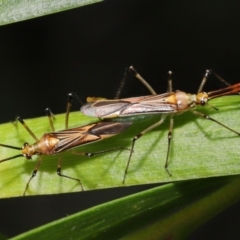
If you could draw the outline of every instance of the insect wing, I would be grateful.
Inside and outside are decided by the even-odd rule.
[[[129,116],[137,115],[142,114],[150,114],[169,113],[173,113],[177,112],[177,108],[176,104],[168,102],[168,98],[174,96],[174,93],[165,93],[158,95],[152,95],[139,97],[127,98],[119,100],[100,100],[93,103],[89,103],[84,105],[81,110],[85,115],[93,117],[107,118],[111,118]]]
[[[157,114],[168,114],[177,112],[176,107],[176,105],[170,104],[157,104],[149,102],[150,103],[144,104],[145,103],[137,104],[133,104],[121,111],[122,112],[118,115],[121,117],[128,116],[140,115]]]
[[[143,100],[147,100],[150,96],[144,96],[140,97],[135,97],[122,99],[116,100],[94,100],[99,98],[90,97],[92,98],[87,98],[88,103],[83,105],[80,110],[82,113],[88,116],[93,117],[106,118],[110,118],[119,117],[120,112],[127,107],[131,106],[132,103],[137,103]]]
[[[88,116],[95,117],[104,117],[109,116],[114,117],[118,117],[120,111],[130,104],[131,103],[127,101],[115,100],[100,100],[93,103],[88,103],[82,106],[80,110],[84,114]]]
[[[64,130],[56,132],[49,133],[48,136],[54,139],[54,138],[59,140],[60,141],[56,144],[55,144],[53,149],[52,150],[52,154],[55,154],[72,148],[90,143],[94,142],[100,139],[100,137],[98,136],[92,135],[88,133],[89,129],[90,129],[96,125],[97,124],[91,124],[81,127],[80,127]]]
[[[50,138],[54,138],[59,140],[60,141],[56,144],[55,144],[53,149],[52,150],[53,154],[67,150],[75,147],[84,145],[104,139],[120,133],[129,127],[132,123],[130,122],[101,122],[97,123],[91,124],[81,127],[74,128],[48,134]]]
[[[133,122],[99,122],[96,126],[92,127],[90,131],[91,134],[97,135],[103,137],[101,138],[106,138],[111,136],[119,134],[128,128],[132,123]]]

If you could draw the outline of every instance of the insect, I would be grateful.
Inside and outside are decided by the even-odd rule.
[[[191,110],[195,115],[214,122],[240,136],[240,133],[232,129],[207,115],[193,109],[198,105],[203,106],[208,105],[216,109],[208,103],[211,100],[223,96],[240,92],[240,83],[231,85],[211,70],[207,70],[199,87],[197,94],[189,94],[179,90],[173,91],[172,88],[172,71],[169,72],[169,83],[168,92],[157,95],[153,89],[140,75],[133,67],[129,68],[134,72],[136,77],[145,85],[152,95],[114,100],[99,100],[90,102],[82,106],[80,110],[87,116],[98,117],[102,119],[130,117],[136,116],[136,118],[140,115],[161,115],[160,120],[155,123],[136,135],[132,140],[131,150],[125,170],[123,180],[124,184],[136,141],[148,132],[162,124],[168,115],[170,119],[168,138],[168,143],[165,164],[165,169],[170,176],[172,175],[168,169],[168,164],[173,128],[173,117],[178,114]],[[218,79],[228,85],[228,87],[210,92],[204,92],[203,88],[210,74],[210,73],[214,74]]]
[[[1,147],[16,149],[22,153],[0,160],[0,164],[6,161],[12,160],[19,157],[24,157],[27,159],[31,159],[35,155],[40,156],[30,178],[27,183],[23,195],[25,196],[31,181],[36,175],[40,166],[42,162],[42,155],[51,155],[58,154],[65,151],[70,150],[76,147],[96,142],[101,140],[118,134],[127,129],[132,123],[128,122],[101,121],[99,122],[60,131],[54,131],[54,129],[50,109],[46,109],[47,112],[51,128],[53,132],[43,134],[43,136],[38,139],[25,123],[22,118],[18,116],[17,119],[34,139],[36,143],[30,144],[25,142],[22,147],[18,147],[4,144],[0,144]],[[57,174],[61,177],[68,178],[77,181],[80,185],[81,189],[83,190],[83,186],[80,179],[72,177],[62,174],[61,159],[59,157],[57,168]],[[115,148],[92,153],[88,152],[73,152],[74,154],[91,157],[92,156],[123,148]]]

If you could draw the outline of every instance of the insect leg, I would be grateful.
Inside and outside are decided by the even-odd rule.
[[[134,150],[135,142],[141,137],[148,132],[157,127],[161,125],[164,121],[166,117],[166,115],[162,115],[160,121],[157,122],[152,125],[140,133],[135,136],[134,137],[132,141],[132,145],[130,150],[130,154],[128,160],[124,173],[124,175],[122,183],[124,184],[125,182],[126,177],[130,163],[132,155]]]
[[[198,89],[197,93],[202,92],[204,86],[211,72],[210,70],[206,70],[206,71],[200,85]]]
[[[26,185],[23,195],[24,197],[31,181],[36,175],[40,166],[42,162],[42,158],[41,156],[38,160],[34,170],[33,171],[31,176],[29,180]]]
[[[157,95],[153,88],[150,85],[135,69],[133,66],[128,67],[130,68],[126,68],[126,69],[123,76],[122,80],[119,86],[116,94],[114,98],[115,99],[119,99],[120,95],[125,84],[126,80],[128,76],[128,71],[129,71],[133,72],[136,78],[149,90],[151,94],[156,95]]]
[[[172,84],[172,71],[168,71],[168,92],[172,92],[173,91]]]
[[[52,131],[55,132],[54,126],[53,123],[54,115],[50,109],[51,108],[46,108],[45,111],[49,120],[49,123]]]
[[[83,105],[83,103],[81,99],[80,99],[76,93],[73,92],[68,94],[67,107],[66,112],[65,125],[65,129],[68,129],[69,116],[72,104],[72,101],[73,97],[78,100],[81,105]]]
[[[171,176],[173,175],[169,172],[168,167],[168,163],[170,148],[172,138],[173,126],[173,116],[171,116],[170,119],[169,131],[168,136],[168,144],[167,153],[165,165],[165,169],[169,175],[170,176]]]
[[[29,127],[27,126],[23,119],[19,116],[16,117],[16,118],[22,125],[27,131],[34,139],[36,141],[38,141],[39,140]],[[53,123],[54,115],[50,109],[48,108],[46,108],[45,111],[48,117],[50,126],[53,132],[55,132],[54,126]]]
[[[71,153],[82,156],[92,157],[98,155],[103,154],[109,152],[120,150],[130,150],[130,149],[122,147],[115,147],[117,148],[108,149],[95,152],[79,152],[72,150]]]
[[[203,91],[203,87],[204,87],[206,82],[208,79],[210,74],[213,74],[215,77],[226,85],[229,86],[230,86],[232,85],[217,74],[212,70],[206,70],[206,72],[202,80],[197,93],[201,92]]]
[[[74,180],[78,182],[79,182],[80,186],[82,190],[83,191],[84,191],[83,186],[80,179],[75,178],[65,175],[61,173],[62,168],[61,165],[61,158],[59,158],[58,163],[57,170],[57,174],[61,177],[63,177]]]
[[[137,72],[133,66],[130,66],[129,69],[130,70],[134,73],[136,78],[147,88],[152,95],[157,95],[157,94],[154,90],[144,78]]]
[[[38,141],[38,138],[36,136],[30,129],[26,124],[23,119],[19,116],[18,115],[16,119],[17,119],[22,125],[27,131],[34,139],[36,141]]]
[[[232,129],[218,121],[210,117],[210,116],[197,111],[193,111],[194,114],[203,118],[207,120],[209,120],[216,123],[225,128],[231,131],[232,132],[233,132],[238,135],[240,135],[240,132],[238,132]]]
[[[126,80],[128,76],[128,70],[130,69],[126,68],[124,72],[124,74],[119,86],[116,94],[114,98],[115,99],[119,99],[120,95],[125,84]]]

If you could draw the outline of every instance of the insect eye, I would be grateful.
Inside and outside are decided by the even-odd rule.
[[[24,157],[29,160],[32,159],[31,155],[27,154],[23,154]]]

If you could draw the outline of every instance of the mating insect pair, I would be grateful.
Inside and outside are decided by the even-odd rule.
[[[157,114],[161,115],[160,120],[143,131],[134,137],[132,141],[131,150],[124,173],[123,184],[125,180],[136,140],[151,130],[162,124],[166,117],[170,115],[170,125],[169,129],[167,154],[165,164],[165,168],[169,175],[172,175],[168,170],[168,162],[172,135],[173,127],[173,116],[191,109],[195,115],[196,115],[212,121],[239,135],[240,133],[228,127],[214,119],[198,111],[194,110],[195,105],[199,105],[203,106],[207,104],[209,100],[222,96],[240,92],[240,83],[225,88],[207,93],[201,91],[210,73],[211,72],[207,71],[202,81],[197,94],[190,94],[180,91],[172,92],[171,81],[169,77],[169,92],[158,95],[151,87],[136,71],[133,67],[129,68],[134,72],[136,77],[148,88],[152,95],[114,100],[104,100],[92,99],[90,103],[82,106],[81,110],[84,114],[105,119],[104,121],[75,128],[68,129],[68,117],[71,104],[70,100],[68,104],[66,118],[66,130],[55,132],[54,130],[50,111],[48,110],[49,121],[53,132],[44,134],[39,140],[26,125],[20,117],[17,118],[35,140],[36,142],[31,145],[25,143],[22,148],[1,144],[0,146],[20,150],[21,154],[0,160],[0,163],[6,161],[19,157],[25,157],[29,159],[34,155],[53,155],[71,149],[75,147],[84,145],[98,141],[120,133],[127,129],[132,124],[132,120],[120,121],[121,117],[137,117],[138,115]],[[36,174],[42,161],[42,157],[40,157],[32,174],[24,190],[24,196],[31,181]],[[83,187],[80,179],[67,176],[61,173],[61,163],[59,158],[57,170],[59,176],[78,181],[83,190]],[[110,151],[117,149],[111,149],[98,152],[92,153],[81,152],[76,154],[90,156]],[[118,92],[119,94],[123,85],[122,83]],[[219,76],[215,74],[216,77],[223,81]],[[111,118],[115,118],[115,121],[111,121]]]

